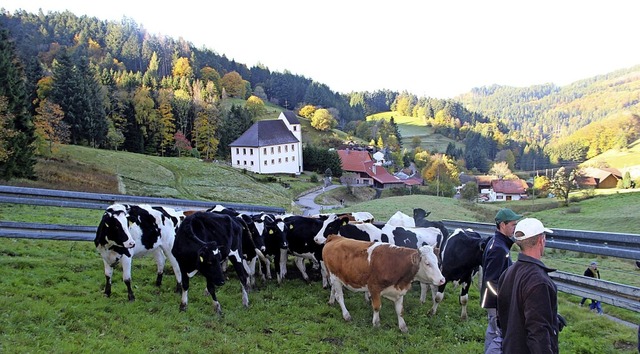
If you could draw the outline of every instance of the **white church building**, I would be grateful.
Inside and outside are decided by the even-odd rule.
[[[235,141],[230,144],[232,167],[262,174],[287,173],[301,174],[303,165],[302,154],[302,135],[300,122],[294,112],[290,111],[281,112],[278,119],[259,121],[255,123]]]

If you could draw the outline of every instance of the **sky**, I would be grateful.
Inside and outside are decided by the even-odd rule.
[[[313,1],[293,0],[193,1],[185,0],[173,2],[60,0],[3,0],[0,7],[12,12],[19,8],[36,14],[41,8],[44,13],[68,10],[79,16],[86,15],[104,20],[120,21],[126,16],[151,33],[184,39],[199,48],[206,48],[250,67],[261,63],[272,71],[288,71],[326,85],[337,92],[388,90],[411,93],[421,97],[451,98],[474,88],[496,84],[520,87],[549,83],[562,86],[584,79],[640,64],[640,49],[637,24],[640,2],[633,0],[534,0],[435,0],[397,0],[391,1],[333,0]]]

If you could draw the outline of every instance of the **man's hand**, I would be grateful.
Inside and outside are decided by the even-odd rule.
[[[560,333],[567,324],[566,320],[563,316],[558,313],[557,315],[558,323],[558,330]]]

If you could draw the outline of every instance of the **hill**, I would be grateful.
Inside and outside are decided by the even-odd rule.
[[[293,199],[301,192],[319,185],[309,181],[309,174],[304,174],[298,177],[285,175],[273,176],[265,176],[245,173],[222,162],[207,162],[191,157],[161,157],[125,152],[90,148],[72,145],[60,145],[53,158],[39,161],[36,166],[37,180],[12,180],[9,184],[45,188],[75,190],[89,192],[110,193],[210,201],[275,206],[291,210]]]
[[[599,121],[615,113],[628,112],[638,112],[640,108],[640,66],[618,70],[607,74],[584,79],[562,87],[551,84],[537,85],[526,87],[512,87],[495,85],[486,87],[475,88],[469,92],[454,98],[468,109],[497,119],[511,130],[520,131],[523,136],[530,138],[562,138],[591,123]]]
[[[454,140],[436,132],[434,128],[426,125],[424,117],[415,117],[402,115],[396,112],[380,112],[367,117],[367,121],[374,120],[384,119],[388,121],[393,117],[394,121],[398,126],[402,139],[403,147],[408,148],[412,147],[412,142],[415,137],[420,138],[420,147],[426,151],[435,152],[445,152],[449,143],[453,143],[459,148],[463,148],[465,144]]]

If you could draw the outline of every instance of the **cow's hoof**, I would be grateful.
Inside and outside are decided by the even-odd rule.
[[[135,296],[133,294],[129,294],[128,298],[129,302],[134,302],[135,300]]]
[[[469,317],[465,314],[466,315],[461,315],[461,320],[465,320],[465,322],[468,318]]]
[[[187,308],[187,304],[181,304],[179,308],[179,309],[181,312],[185,312]]]

